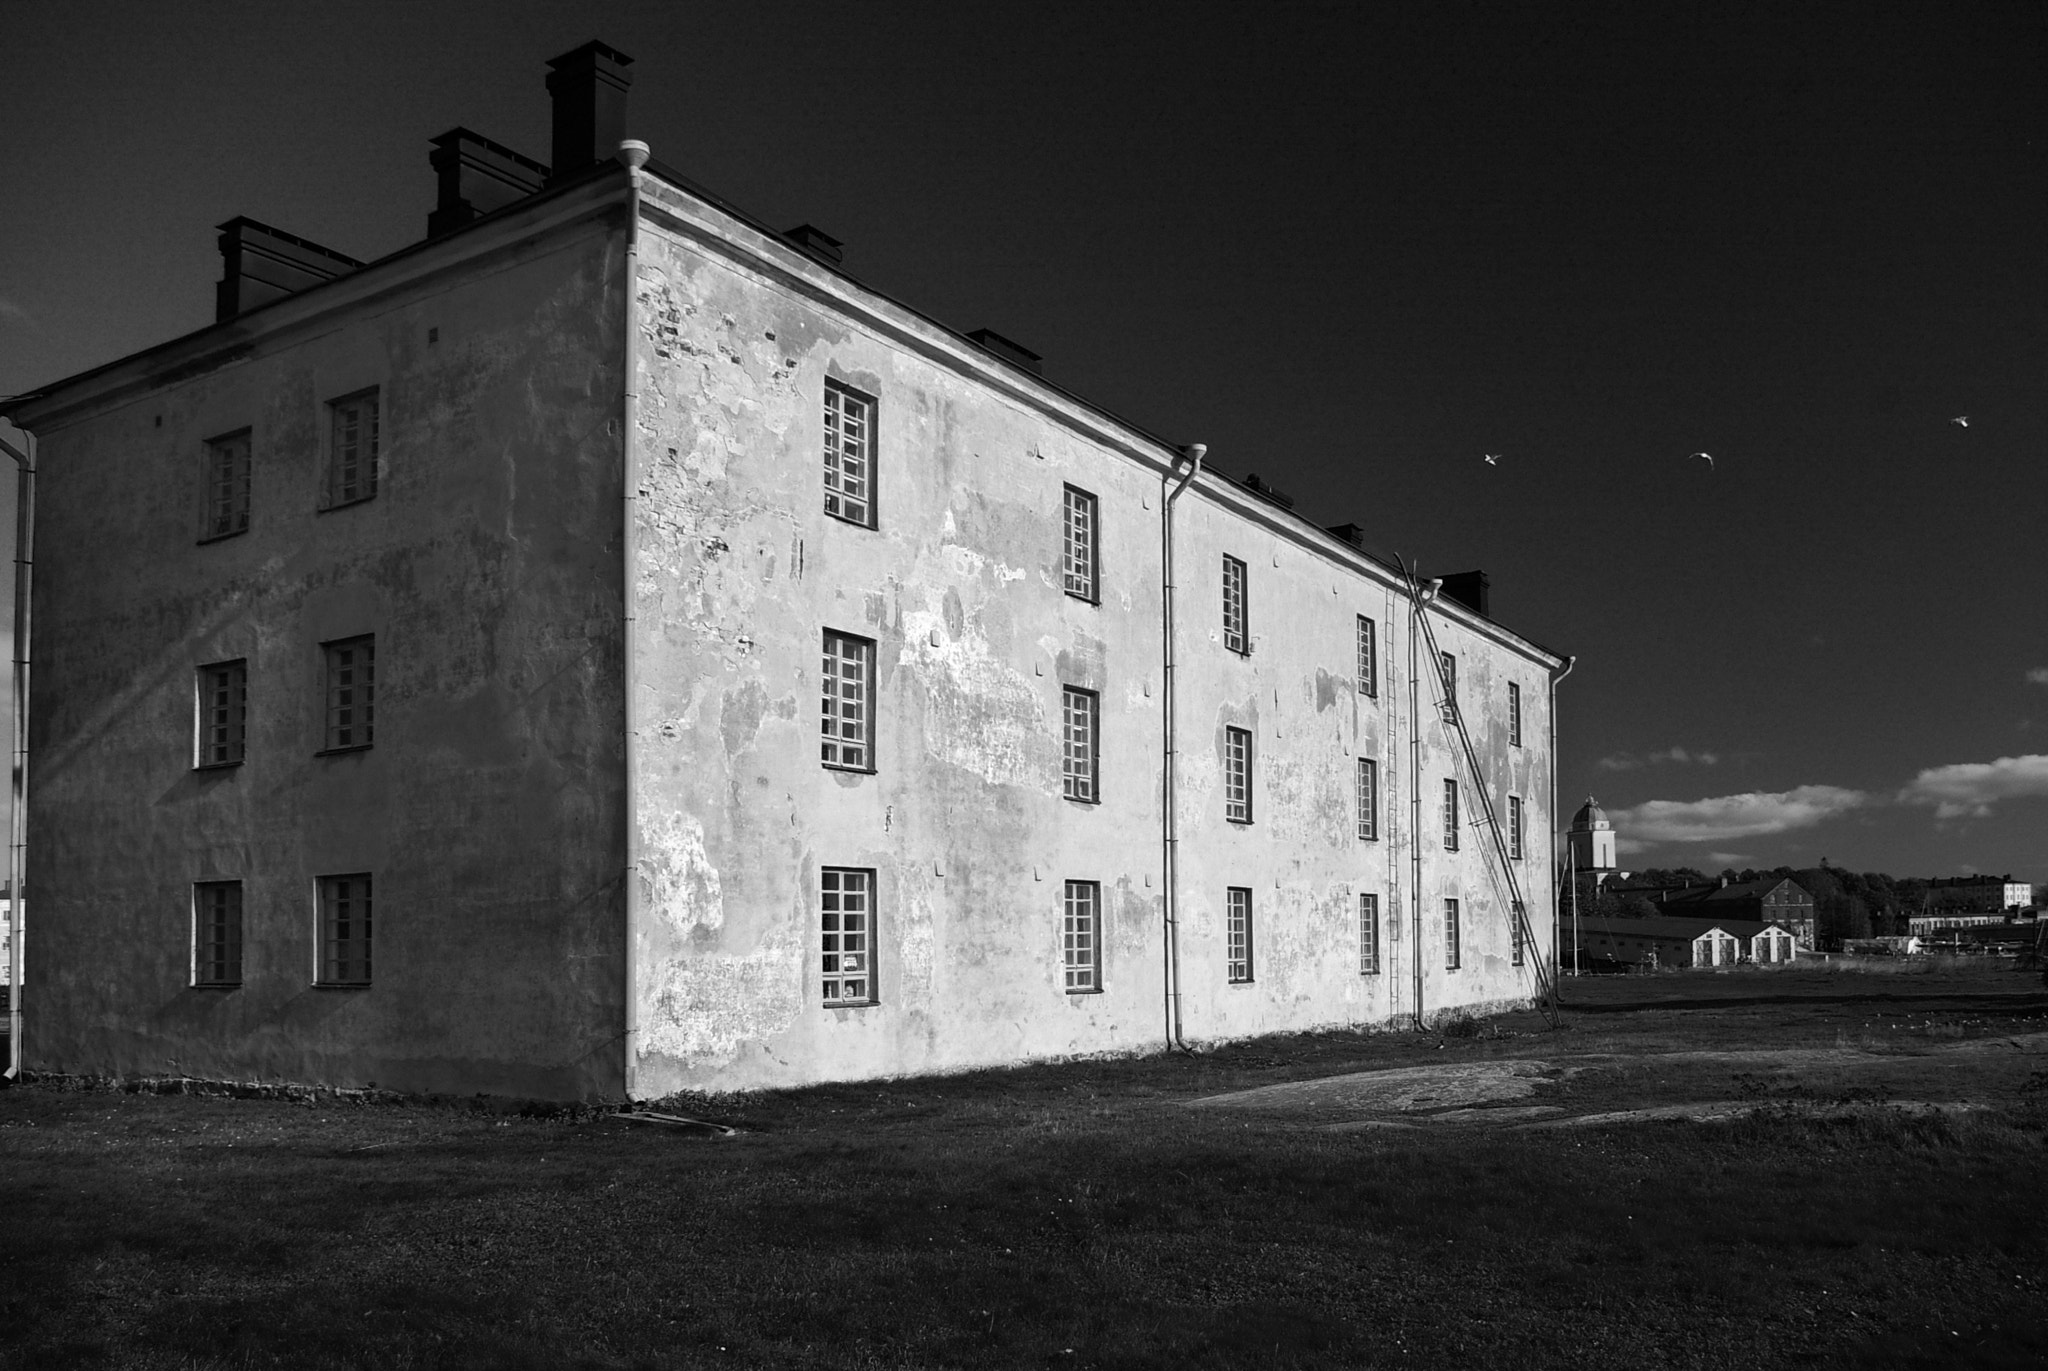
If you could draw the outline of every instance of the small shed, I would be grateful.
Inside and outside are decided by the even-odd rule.
[[[1578,939],[1586,957],[1637,965],[1648,963],[1663,967],[1721,967],[1746,962],[1768,965],[1788,963],[1797,958],[1798,944],[1791,930],[1775,922],[1736,920],[1707,921],[1689,917],[1653,916],[1637,918],[1608,918],[1582,922]]]

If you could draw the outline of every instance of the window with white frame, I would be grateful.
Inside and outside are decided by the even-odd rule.
[[[251,495],[251,431],[245,430],[207,442],[207,513],[203,538],[207,540],[222,538],[246,531],[249,527]]]
[[[1360,893],[1359,902],[1360,975],[1374,975],[1380,972],[1379,930],[1380,914],[1378,893]]]
[[[1376,759],[1356,758],[1357,837],[1364,841],[1376,840],[1378,836],[1378,768]]]
[[[1100,884],[1092,881],[1066,881],[1064,887],[1062,929],[1064,988],[1069,994],[1101,990],[1100,944]]]
[[[1245,983],[1253,980],[1253,918],[1250,888],[1229,887],[1226,894],[1227,979],[1233,983]]]
[[[198,740],[196,765],[200,767],[232,766],[244,762],[246,747],[247,685],[247,665],[244,659],[201,666],[197,674]]]
[[[1522,798],[1511,794],[1507,798],[1507,845],[1509,857],[1514,860],[1522,860],[1524,855],[1524,807]]]
[[[1226,555],[1223,559],[1223,618],[1224,644],[1228,650],[1243,655],[1249,653],[1247,568],[1243,561]]]
[[[1460,965],[1460,900],[1455,898],[1444,898],[1444,925],[1446,970],[1457,970]]]
[[[1090,803],[1099,802],[1099,698],[1095,692],[1073,687],[1064,687],[1062,707],[1063,725],[1063,793],[1066,798]]]
[[[1067,595],[1093,603],[1099,601],[1098,580],[1099,536],[1098,529],[1098,501],[1095,495],[1070,485],[1064,488],[1063,584]]]
[[[233,987],[242,982],[242,882],[233,880],[198,882],[193,887],[194,923],[193,984],[204,987]]]
[[[368,986],[372,979],[372,877],[368,872],[319,877],[318,882],[319,947],[318,984],[332,986]]]
[[[375,682],[375,659],[374,636],[364,636],[322,644],[326,672],[324,750],[335,751],[370,747],[374,740]]]
[[[821,681],[821,761],[826,767],[873,772],[875,768],[873,705],[874,699],[875,643],[871,640],[827,629],[823,631]]]
[[[1446,778],[1443,782],[1443,796],[1442,809],[1444,850],[1457,851],[1460,845],[1460,824],[1458,782],[1452,778]]]
[[[330,439],[323,505],[330,508],[367,500],[376,496],[380,472],[379,395],[374,388],[330,402]]]
[[[1361,614],[1357,617],[1356,668],[1356,686],[1358,693],[1369,696],[1377,696],[1377,650],[1375,621]]]
[[[1224,784],[1227,821],[1250,824],[1253,814],[1252,791],[1252,736],[1249,730],[1226,726]]]
[[[820,926],[822,961],[822,1000],[828,1006],[864,1005],[875,1002],[874,960],[875,873],[871,869],[824,867],[820,874]]]
[[[1512,682],[1508,684],[1508,704],[1509,742],[1511,746],[1521,746],[1523,742],[1522,697],[1520,685]]]
[[[1443,697],[1441,707],[1443,717],[1446,722],[1455,722],[1457,715],[1457,659],[1451,652],[1444,651],[1439,654],[1440,682]]]
[[[875,400],[837,382],[827,380],[824,395],[824,506],[826,514],[865,527],[876,527],[875,482]]]
[[[1511,964],[1518,967],[1524,964],[1526,942],[1528,932],[1526,909],[1522,901],[1512,901]]]

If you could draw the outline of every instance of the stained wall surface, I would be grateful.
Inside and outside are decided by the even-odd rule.
[[[90,406],[24,417],[41,436],[29,875],[39,906],[30,1065],[43,1070],[291,1081],[572,1098],[620,1093],[623,956],[619,396],[623,311],[621,231],[592,218],[553,233],[468,235],[411,261],[246,316],[151,355],[144,373]],[[373,979],[365,988],[315,986],[317,878],[360,871],[374,878]],[[375,499],[319,510],[331,399],[374,387],[379,392],[381,473]],[[323,642],[374,634],[378,693],[372,748],[318,756],[324,740]],[[241,766],[195,770],[195,670],[231,658],[248,662],[247,756]],[[243,982],[230,990],[193,987],[193,882],[244,882]],[[253,439],[252,519],[247,533],[202,543],[206,441],[245,427]]]
[[[635,1092],[782,1085],[1158,1046],[1167,1032],[1161,794],[1164,696],[1161,511],[1174,454],[694,199],[653,184],[636,282],[638,430],[634,818],[639,843],[633,1032]],[[1226,481],[1203,476],[1177,505],[1182,1025],[1191,1042],[1528,1000],[1532,968],[1512,965],[1504,885],[1476,827],[1446,853],[1437,798],[1456,760],[1429,689],[1410,707],[1407,603],[1386,571]],[[1454,606],[1432,614],[1442,648],[1459,655],[1461,700],[1495,804],[1511,789],[1526,801],[1527,853],[1549,851],[1548,679],[1558,659]],[[873,870],[878,884],[875,1004],[836,1009],[821,1000],[820,882],[823,867]],[[829,629],[877,644],[876,761],[871,774],[820,765],[821,639]],[[828,516],[820,483],[828,381],[875,399],[878,464],[874,528]],[[1099,993],[1068,993],[1062,967],[1062,894],[1068,880],[1100,883],[1103,975]],[[1101,800],[1084,804],[1062,796],[1062,687],[1097,692],[1101,718]],[[1100,513],[1100,602],[1067,595],[1061,577],[1064,490],[1092,493]],[[1227,726],[1254,732],[1254,819],[1227,823],[1221,791]],[[1248,565],[1254,643],[1242,657],[1220,643],[1223,555]],[[1230,886],[1250,890],[1256,936],[1252,979],[1228,980],[1223,907]],[[1382,760],[1381,836],[1357,837],[1355,763],[1361,754]],[[1363,613],[1380,629],[1377,695],[1358,691],[1355,624]],[[1358,894],[1381,895],[1380,968],[1362,970]],[[1551,910],[1542,859],[1519,864],[1533,921],[1547,930]],[[1461,964],[1446,968],[1443,899],[1462,900]],[[1522,686],[1523,742],[1507,742],[1505,688]],[[1415,766],[1424,792],[1418,848],[1408,806]]]

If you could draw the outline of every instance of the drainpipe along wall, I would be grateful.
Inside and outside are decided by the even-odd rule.
[[[1426,1027],[1424,993],[1423,936],[1424,918],[1422,889],[1421,764],[1423,729],[1419,707],[1418,639],[1421,635],[1421,618],[1441,588],[1441,579],[1420,587],[1409,573],[1411,608],[1409,632],[1409,718],[1411,769],[1411,847],[1411,877],[1413,888],[1413,919],[1411,949],[1414,1026],[1419,1029]]]
[[[1557,775],[1559,763],[1557,749],[1557,688],[1576,665],[1576,656],[1567,656],[1563,667],[1551,673],[1548,686],[1548,752],[1550,772],[1550,818],[1553,829],[1551,853],[1553,874],[1556,869],[1555,850],[1560,817],[1557,806]],[[1552,975],[1554,988],[1559,970],[1559,943],[1560,903],[1556,897],[1556,882],[1553,875],[1552,926]]]
[[[18,1079],[22,1069],[23,1026],[22,1003],[24,899],[28,725],[30,670],[30,632],[33,514],[35,486],[34,437],[23,429],[24,448],[0,438],[0,446],[17,462],[18,472],[12,721],[14,733],[9,876],[9,960],[8,1009],[9,1059],[5,1074],[9,1081]]]
[[[1178,847],[1177,824],[1174,509],[1176,502],[1201,471],[1206,452],[1205,444],[1192,444],[1181,450],[1188,468],[1162,500],[1163,742],[1162,799],[1165,1030],[1168,1048],[1185,1047],[1182,1037],[1178,959]]]
[[[621,142],[617,155],[628,174],[624,255],[624,323],[621,422],[622,506],[622,611],[624,726],[624,966],[623,1087],[629,1102],[637,1097],[639,1014],[636,941],[640,930],[639,831],[637,797],[638,726],[636,605],[639,477],[637,461],[637,299],[641,170],[651,154],[647,144],[636,139]]]

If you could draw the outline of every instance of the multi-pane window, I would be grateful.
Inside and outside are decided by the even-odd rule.
[[[1524,964],[1524,951],[1527,932],[1526,911],[1523,903],[1518,900],[1512,903],[1512,927],[1511,960],[1513,966],[1520,966]]]
[[[868,1004],[875,1002],[873,961],[875,873],[871,870],[826,867],[821,870],[821,910],[822,998],[826,1005]]]
[[[1455,898],[1444,898],[1444,925],[1446,969],[1455,971],[1460,965],[1460,901]]]
[[[251,477],[251,433],[244,431],[216,439],[207,444],[207,511],[204,538],[220,538],[245,531],[249,528]]]
[[[1062,928],[1064,984],[1068,993],[1091,992],[1101,989],[1100,960],[1100,887],[1097,882],[1067,881],[1065,885]]]
[[[1231,651],[1241,654],[1248,654],[1250,649],[1248,630],[1247,575],[1246,565],[1243,561],[1226,555],[1223,559],[1223,622],[1225,646]]]
[[[1225,763],[1224,783],[1227,821],[1247,823],[1252,822],[1252,736],[1248,730],[1226,726]]]
[[[371,390],[330,402],[331,434],[325,490],[325,505],[332,507],[370,499],[377,493],[379,457],[379,410],[377,390]]]
[[[1508,708],[1509,742],[1511,746],[1522,746],[1523,740],[1522,703],[1520,684],[1510,682],[1508,686]]]
[[[319,881],[320,957],[318,979],[322,985],[368,985],[372,978],[372,880],[368,872],[321,877]]]
[[[1459,847],[1460,827],[1458,781],[1448,778],[1443,781],[1443,839],[1445,851],[1456,851]]]
[[[1253,979],[1253,921],[1250,888],[1229,887],[1226,896],[1227,979],[1232,983],[1249,982]]]
[[[875,765],[873,715],[875,643],[871,640],[827,630],[823,631],[821,715],[821,762],[828,767],[873,771]]]
[[[1379,938],[1379,896],[1375,893],[1361,893],[1359,900],[1360,975],[1376,975],[1380,969]]]
[[[875,401],[833,381],[825,382],[824,431],[824,508],[829,515],[868,527],[875,527],[874,475]]]
[[[1095,495],[1067,485],[1064,495],[1063,582],[1066,594],[1091,602],[1098,602],[1098,503]]]
[[[194,984],[201,986],[234,986],[242,982],[242,884],[238,881],[197,882],[194,887]]]
[[[331,750],[368,747],[374,742],[375,670],[374,636],[366,636],[323,644],[326,672],[324,749]]]
[[[1357,758],[1356,763],[1357,816],[1357,837],[1365,841],[1377,840],[1378,835],[1378,767],[1375,759]]]
[[[244,660],[205,665],[198,670],[198,765],[204,767],[240,764],[245,758],[247,699],[247,666]]]
[[[1524,806],[1521,797],[1510,794],[1507,798],[1507,846],[1510,859],[1521,860],[1524,855],[1523,827],[1524,823]]]
[[[1369,696],[1377,696],[1377,651],[1375,622],[1363,615],[1357,617],[1357,692]]]
[[[1099,800],[1098,750],[1099,698],[1094,692],[1066,686],[1063,690],[1063,793],[1067,799],[1094,803]]]
[[[1443,697],[1441,708],[1445,722],[1455,722],[1457,715],[1457,659],[1451,652],[1440,652],[1440,678]]]

